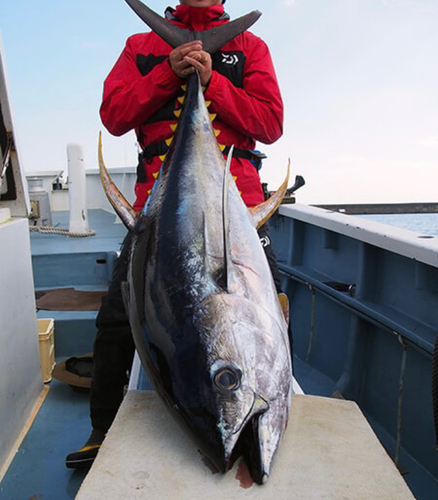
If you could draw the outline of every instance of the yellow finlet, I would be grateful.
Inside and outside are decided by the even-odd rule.
[[[202,92],[205,93],[206,89],[206,87],[204,86],[202,86]]]
[[[166,140],[165,141],[166,145],[169,146],[171,145],[173,138],[172,136],[171,138],[170,138]]]
[[[219,144],[219,147],[222,152],[225,150],[226,146],[226,145]]]
[[[283,293],[279,293],[281,294],[278,294],[278,297],[280,304],[286,323],[289,324],[289,301],[287,295]]]
[[[170,124],[170,127],[173,132],[175,132],[176,128],[177,128],[177,124]]]
[[[210,114],[209,117],[210,115],[210,120],[213,121],[217,116],[217,114]]]
[[[146,192],[148,193],[146,194],[151,195],[152,191],[152,189],[151,189]]]
[[[207,107],[207,108],[211,105],[211,101],[205,101],[205,103]]]
[[[159,171],[156,172],[152,174],[155,179],[157,179],[159,176]]]
[[[177,98],[178,102],[181,104],[185,103],[184,102],[184,98],[185,100],[184,96],[181,96]]]
[[[187,87],[187,85],[182,85],[181,88],[184,92],[186,91]]]
[[[218,135],[222,132],[220,130],[214,129],[215,136],[218,137]]]
[[[237,176],[233,176],[234,181],[237,181]]]
[[[163,155],[159,156],[160,161],[163,162],[164,162],[164,161],[166,157],[166,155]]]
[[[178,118],[180,117],[182,110],[180,109],[176,110],[174,110],[174,115]]]

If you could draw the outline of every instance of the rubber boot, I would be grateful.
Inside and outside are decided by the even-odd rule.
[[[85,444],[80,450],[70,453],[66,458],[66,468],[81,468],[90,467],[94,461],[97,455],[103,441],[105,437],[105,432],[95,429],[94,428],[88,440]]]

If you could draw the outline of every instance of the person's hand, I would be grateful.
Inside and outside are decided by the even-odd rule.
[[[212,60],[210,54],[202,50],[198,51],[194,51],[185,56],[184,60],[192,66],[190,67],[196,68],[199,72],[202,86],[207,86],[211,78],[212,74]]]
[[[181,78],[186,78],[190,74],[194,72],[194,67],[190,61],[186,60],[186,58],[190,53],[191,59],[195,56],[202,51],[202,42],[199,40],[186,43],[172,50],[169,56],[169,62],[172,69],[177,76]]]

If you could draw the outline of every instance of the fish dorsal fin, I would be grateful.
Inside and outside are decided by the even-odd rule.
[[[98,153],[99,171],[101,182],[108,200],[128,230],[132,231],[134,228],[139,214],[129,203],[111,179],[104,163],[102,152],[102,140],[101,133],[99,133]]]
[[[289,161],[286,178],[280,187],[269,199],[262,203],[256,206],[249,208],[250,217],[254,225],[257,229],[261,227],[274,213],[277,209],[281,203],[286,193],[289,178],[290,166],[290,159]]]
[[[231,40],[254,24],[262,14],[258,11],[254,11],[233,21],[221,25],[205,31],[193,31],[179,28],[159,15],[140,1],[138,0],[125,0],[134,11],[153,31],[174,48],[179,46],[187,42],[199,39],[203,41],[203,49],[211,54],[215,52]]]
[[[223,187],[222,204],[223,214],[222,212],[223,222],[223,236],[224,258],[225,290],[230,291],[231,278],[233,273],[233,267],[231,255],[230,232],[229,203],[228,204],[229,196],[229,187],[231,175],[231,169],[230,169],[234,146],[231,146],[227,159],[224,175]]]

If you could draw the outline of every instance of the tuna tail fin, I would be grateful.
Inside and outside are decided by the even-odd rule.
[[[193,36],[193,32],[187,29],[181,29],[172,24],[159,15],[140,1],[138,0],[125,0],[134,11],[153,31],[174,48],[182,44],[195,39]]]
[[[261,16],[261,12],[257,11],[253,11],[237,19],[208,30],[196,33],[203,42],[203,50],[211,54],[213,54],[227,43],[243,32],[250,28],[259,18]]]
[[[290,159],[289,161],[288,168],[286,177],[283,183],[280,187],[269,199],[262,203],[249,209],[251,219],[254,225],[257,229],[261,227],[274,213],[277,209],[281,203],[286,193],[287,189],[288,182],[290,169]]]
[[[205,31],[193,31],[179,28],[163,18],[148,7],[138,0],[125,0],[128,4],[141,19],[157,34],[173,48],[177,47],[187,42],[199,39],[203,41],[203,49],[211,54],[215,52],[231,40],[254,24],[262,14],[258,11],[254,11],[233,21]]]

